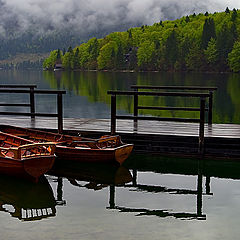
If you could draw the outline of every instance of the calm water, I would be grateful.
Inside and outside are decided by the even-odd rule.
[[[195,159],[188,159],[166,158],[158,156],[132,155],[122,167],[81,164],[71,164],[59,163],[38,185],[22,181],[0,176],[0,218],[1,230],[0,239],[67,239],[71,240],[80,239],[194,239],[238,239],[240,232],[239,228],[240,212],[240,162],[218,161],[199,162]],[[170,74],[148,73],[137,74],[133,73],[58,73],[59,75],[52,73],[30,72],[0,72],[0,83],[32,83],[43,89],[67,89],[67,94],[64,98],[64,117],[108,118],[110,114],[110,99],[105,92],[110,89],[117,89],[126,90],[133,84],[178,85],[185,85],[217,86],[218,90],[214,96],[214,121],[223,123],[239,123],[240,93],[240,76],[229,74]],[[38,111],[55,112],[55,98],[38,96],[37,103]],[[119,110],[128,113],[132,111],[131,99],[119,99]],[[18,95],[14,96],[3,95],[0,102],[20,101],[29,99]],[[154,103],[154,99],[142,101],[149,101]]]
[[[130,86],[134,84],[143,85],[175,85],[198,86],[213,86],[219,89],[214,93],[213,112],[213,121],[216,123],[240,123],[240,74],[223,74],[177,73],[173,74],[169,73],[133,73],[81,72],[57,72],[15,71],[0,71],[0,84],[9,83],[24,83],[37,84],[39,89],[63,89],[68,91],[64,98],[64,117],[87,118],[110,118],[110,96],[106,94],[108,90],[130,90]],[[153,97],[140,97],[139,103],[143,105],[174,106],[198,106],[199,103],[197,99],[174,98],[174,99],[163,97],[159,98]],[[56,112],[56,100],[54,96],[38,96],[36,100],[36,105],[37,111],[44,112]],[[118,111],[125,113],[132,113],[133,107],[133,99],[124,97],[118,97],[117,102]],[[146,111],[139,114],[153,114],[165,116],[196,117],[196,113],[179,113],[168,111],[152,112]],[[12,96],[6,95],[5,98],[1,95],[1,102],[18,101],[22,100],[24,96],[20,95]],[[28,96],[23,100],[28,101]]]
[[[36,185],[22,181],[10,180],[5,177],[0,177],[0,209],[1,239],[144,239],[236,239],[240,232],[238,227],[240,211],[239,203],[240,199],[239,163],[219,163],[215,162],[199,163],[195,160],[183,159],[175,159],[152,156],[133,156],[126,163],[125,167],[103,166],[75,165],[71,167],[69,165],[60,164],[48,175],[44,181]]]

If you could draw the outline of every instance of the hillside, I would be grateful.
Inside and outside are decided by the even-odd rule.
[[[61,62],[65,70],[118,70],[163,71],[211,71],[218,72],[229,71],[240,72],[240,43],[239,39],[240,33],[240,11],[234,9],[231,11],[227,8],[224,12],[220,12],[211,14],[207,12],[183,17],[173,21],[161,21],[150,26],[145,26],[128,29],[126,32],[114,32],[101,39],[93,38],[87,42],[81,44],[73,49],[69,47],[67,52],[56,50],[52,51],[47,59],[45,59],[43,66],[48,69],[53,70],[56,61]]]

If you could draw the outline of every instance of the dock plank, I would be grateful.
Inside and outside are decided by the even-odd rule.
[[[138,121],[137,129],[134,130],[133,121],[129,120],[117,120],[117,133],[136,133],[140,134],[161,135],[186,136],[198,136],[199,128],[199,124],[197,123],[161,122],[162,121]],[[64,118],[64,130],[87,131],[97,131],[105,133],[110,133],[110,119],[102,119]],[[51,129],[57,129],[57,119],[52,119],[40,117],[35,119],[33,119],[26,117],[0,117],[0,124],[15,125],[15,126],[36,128]],[[205,137],[237,138],[240,138],[240,125],[236,124],[213,124],[211,125],[205,124]]]

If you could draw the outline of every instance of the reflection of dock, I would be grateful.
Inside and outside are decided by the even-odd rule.
[[[139,152],[178,153],[185,155],[198,153],[199,141],[198,133],[199,129],[199,124],[195,123],[187,123],[148,121],[138,121],[138,130],[134,129],[133,121],[129,120],[117,120],[117,134],[122,136],[123,141],[135,144],[134,150]],[[240,125],[234,124],[217,124],[205,125],[205,154],[209,156],[217,156],[222,158],[227,157],[233,157],[240,158]],[[92,136],[92,137],[110,133],[110,119],[82,119],[64,118],[63,123],[65,132],[75,134],[79,133],[83,136]],[[11,118],[5,117],[1,117],[1,123],[6,124],[19,126],[46,129],[57,129],[58,124],[56,119],[40,118],[33,119],[22,117],[17,117]]]
[[[177,218],[183,220],[191,220],[195,219],[200,220],[206,220],[206,214],[202,214],[202,209],[203,201],[202,196],[204,195],[202,186],[203,182],[203,178],[200,168],[199,173],[197,177],[197,190],[179,189],[172,189],[160,186],[155,186],[139,184],[137,182],[137,177],[136,172],[132,174],[134,176],[133,180],[133,184],[127,184],[123,187],[128,188],[132,191],[138,191],[159,193],[180,194],[188,195],[191,194],[196,195],[196,213],[182,212],[173,212],[169,210],[165,209],[150,209],[140,208],[142,209],[136,208],[132,208],[117,206],[115,204],[115,190],[114,186],[110,187],[109,209],[116,209],[122,212],[134,213],[138,213],[137,216],[150,216],[150,215],[159,217],[163,218],[168,217],[172,217]],[[206,195],[213,195],[210,192],[210,181],[206,187]]]

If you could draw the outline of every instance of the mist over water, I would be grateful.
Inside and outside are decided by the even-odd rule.
[[[90,36],[94,36],[98,33],[105,32],[126,30],[130,27],[140,26],[144,24],[150,25],[161,20],[173,20],[183,16],[201,12],[214,12],[223,11],[228,7],[231,9],[240,7],[240,2],[236,0],[227,1],[225,0],[216,0],[212,1],[208,0],[199,1],[195,0],[185,0],[181,1],[175,0],[114,0],[91,0],[87,1],[81,0],[54,0],[50,1],[46,0],[0,0],[0,38],[9,37],[13,38],[18,37],[22,34],[30,31],[38,35],[46,34],[65,29],[74,31],[79,35],[83,37]]]

